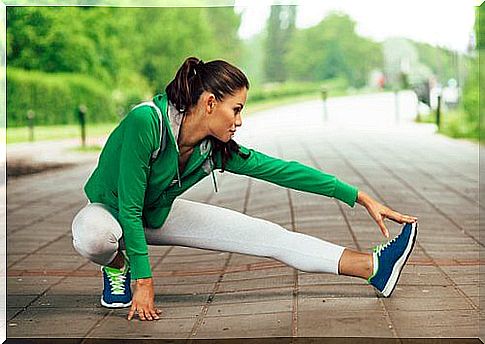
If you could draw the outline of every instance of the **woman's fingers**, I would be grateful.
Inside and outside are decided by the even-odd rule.
[[[404,215],[397,212],[389,209],[388,211],[385,211],[383,215],[388,218],[396,222],[401,224],[404,223],[411,223],[417,221],[417,217],[412,216],[408,215]]]
[[[138,311],[138,315],[140,319],[140,320],[144,321],[146,320],[145,313],[143,309],[139,309]]]
[[[159,314],[159,310],[158,309],[154,309],[153,311],[152,309],[151,315],[154,320],[159,320],[160,318],[158,314]]]
[[[131,308],[128,314],[127,320],[131,320],[134,316],[136,308],[135,304],[132,304]]]
[[[130,320],[135,316],[133,315],[138,314],[139,319],[142,321],[148,320],[146,321],[158,320],[160,319],[160,315],[162,312],[161,310],[154,308],[147,310],[146,310],[142,308],[133,307],[133,305],[129,312],[128,316],[128,320]]]
[[[382,232],[385,237],[389,238],[389,232],[384,223],[382,219],[383,218],[381,218],[377,220],[377,224],[378,224]]]

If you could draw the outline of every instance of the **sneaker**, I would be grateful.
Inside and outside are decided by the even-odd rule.
[[[131,306],[132,302],[131,281],[129,266],[126,263],[124,269],[118,269],[105,266],[101,268],[103,275],[104,286],[101,301],[102,306],[110,308],[121,308]]]
[[[397,283],[403,268],[412,251],[417,235],[417,222],[405,224],[400,234],[385,244],[378,245],[373,248],[374,265],[378,265],[374,269],[374,274],[368,278],[367,282],[372,285],[380,296],[385,297],[389,297],[392,293]]]

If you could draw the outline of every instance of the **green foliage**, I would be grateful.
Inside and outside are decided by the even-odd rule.
[[[8,101],[8,125],[23,125],[25,114],[20,114],[23,108],[52,109],[55,113],[37,114],[40,123],[71,123],[70,115],[66,115],[65,109],[78,102],[90,102],[95,98],[102,100],[98,105],[90,104],[90,109],[105,107],[110,109],[107,114],[98,116],[108,117],[126,112],[130,106],[163,90],[185,58],[197,55],[205,60],[224,59],[237,64],[241,51],[233,48],[239,44],[237,34],[240,18],[231,7],[203,8],[172,8],[82,7],[7,7],[7,51],[8,65],[15,68],[8,81],[11,92],[23,91],[32,96],[24,97],[16,108],[16,102]],[[37,98],[43,92],[48,92],[48,104],[40,104]],[[28,74],[24,71],[38,71],[50,74]],[[56,75],[73,73],[72,77]],[[73,95],[72,88],[81,90]],[[55,99],[51,94],[58,94]]]
[[[459,63],[459,59],[467,60],[469,58],[455,51],[444,48],[431,46],[430,44],[411,41],[416,48],[418,53],[420,62],[429,68],[432,73],[437,76],[438,81],[444,84],[451,78],[457,79],[457,67]]]
[[[28,70],[37,70],[47,72],[68,72],[91,75],[105,83],[111,83],[121,64],[116,55],[117,44],[113,44],[112,36],[116,36],[117,32],[110,27],[106,18],[109,18],[106,7],[94,10],[75,7],[12,7],[7,10],[9,56],[7,56],[10,67],[17,67]],[[88,32],[85,27],[93,27]]]
[[[334,79],[323,82],[290,82],[266,84],[250,90],[248,94],[248,102],[256,102],[266,100],[281,98],[300,95],[320,92],[324,88],[329,91],[331,96],[339,95],[343,93],[348,86],[346,80],[342,79]]]
[[[482,3],[481,6],[477,7],[475,11],[475,19],[476,17],[475,25],[476,47],[478,51],[485,49],[485,3]]]
[[[7,68],[7,104],[8,114],[7,127],[23,126],[27,124],[26,117],[28,111],[32,109],[35,113],[35,124],[40,125],[78,123],[77,110],[80,104],[84,104],[88,109],[87,122],[103,122],[116,120],[115,104],[108,89],[104,85],[89,77],[77,74],[51,74],[40,72],[19,70],[14,68]]]
[[[250,79],[251,88],[264,82],[263,70],[264,56],[264,50],[265,32],[256,35],[244,41],[243,40],[242,49],[241,63],[240,65],[241,69],[247,74]]]
[[[444,135],[455,138],[463,138],[475,140],[478,140],[479,136],[478,127],[477,129],[476,123],[470,122],[468,116],[465,112],[462,107],[458,107],[460,108],[445,111],[441,116],[441,120],[440,127],[438,132]],[[436,113],[435,111],[430,114],[425,116],[421,115],[418,122],[423,123],[436,123]]]
[[[333,13],[328,16],[317,25],[307,29],[299,30],[293,37],[286,59],[290,80],[318,81],[337,78],[344,78],[352,87],[361,87],[366,84],[371,70],[381,67],[383,58],[379,44],[355,34],[355,22],[347,15]]]
[[[295,30],[296,10],[296,6],[280,5],[276,6],[272,6],[268,23],[267,36],[264,45],[265,50],[264,61],[264,65],[265,81],[277,82],[286,81],[288,72],[287,69],[288,67],[285,62],[284,59],[287,52],[290,47],[291,38]]]

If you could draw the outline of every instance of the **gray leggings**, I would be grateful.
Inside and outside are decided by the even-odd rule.
[[[343,251],[344,247],[304,234],[290,231],[270,221],[252,217],[229,209],[182,199],[176,199],[166,221],[161,228],[145,228],[145,235],[148,245],[172,245],[238,253],[273,258],[301,271],[338,274],[338,264]],[[90,203],[80,210],[72,222],[73,244],[76,250],[83,256],[100,265],[107,265],[113,260],[117,253],[122,237],[122,229],[119,223],[101,203]]]

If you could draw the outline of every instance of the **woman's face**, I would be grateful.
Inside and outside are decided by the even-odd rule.
[[[242,88],[233,95],[226,95],[221,101],[217,101],[213,96],[209,98],[208,107],[209,112],[208,123],[209,134],[223,142],[228,142],[234,135],[236,131],[236,128],[242,126],[241,113],[247,98],[247,88]]]

